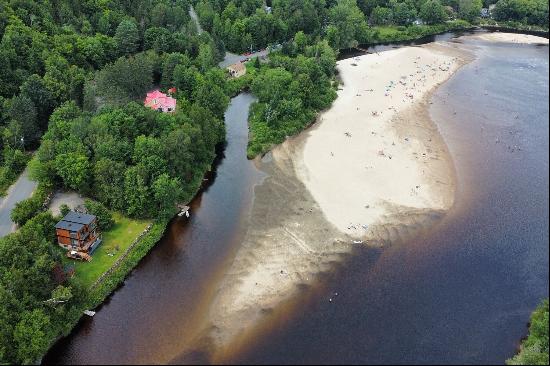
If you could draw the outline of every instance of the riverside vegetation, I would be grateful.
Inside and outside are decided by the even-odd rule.
[[[407,1],[365,0],[274,0],[269,11],[260,0],[204,1],[193,2],[205,32],[199,34],[188,12],[190,4],[186,0],[132,1],[32,1],[0,0],[0,127],[1,133],[0,190],[9,186],[30,159],[26,151],[37,150],[30,164],[32,176],[40,183],[33,197],[18,204],[11,217],[21,226],[17,232],[0,239],[0,363],[37,363],[56,338],[68,334],[85,309],[99,305],[160,238],[169,219],[174,215],[176,203],[188,201],[194,195],[215,156],[215,147],[225,139],[223,117],[230,96],[247,87],[259,98],[250,110],[250,137],[248,156],[254,157],[311,124],[320,110],[327,108],[336,97],[335,67],[338,50],[364,43],[408,39],[474,24],[482,4],[477,0],[411,0]],[[44,200],[56,188],[71,189],[98,201],[100,212],[115,210],[115,216],[154,222],[152,228],[113,273],[91,291],[86,285],[94,279],[64,276],[62,253],[55,244],[55,219],[50,212],[42,212]],[[274,43],[282,43],[279,51],[271,53],[267,62],[248,62],[249,75],[232,81],[217,65],[227,49],[236,52],[261,48]],[[142,97],[155,86],[164,89],[176,87],[177,113],[163,114],[142,107]],[[523,16],[519,21],[537,21],[513,12],[505,17]],[[524,0],[499,0],[507,4]],[[425,25],[413,24],[418,17]]]
[[[547,298],[532,314],[530,324],[528,337],[523,341],[519,353],[515,356],[505,362],[509,365],[549,365],[549,303]]]
[[[39,188],[30,199],[20,202],[11,214],[20,227],[19,231],[0,239],[0,363],[33,363],[38,361],[56,338],[68,334],[84,310],[98,305],[161,237],[168,220],[176,211],[175,203],[188,201],[195,193],[215,156],[215,146],[224,140],[223,114],[228,102],[225,73],[216,66],[222,55],[209,34],[197,34],[185,1],[133,2],[122,1],[100,2],[92,1],[76,2],[0,1],[0,57],[3,67],[0,73],[0,119],[3,152],[2,171],[21,171],[27,159],[25,151],[37,149],[31,164],[31,174],[39,183]],[[50,192],[57,188],[72,189],[93,198],[109,209],[118,211],[131,218],[153,220],[153,226],[115,271],[92,291],[85,285],[93,279],[65,276],[63,252],[56,246],[54,226],[57,220],[50,212],[41,212],[44,201]],[[160,114],[141,106],[143,94],[155,86],[177,88],[178,110],[172,114]]]

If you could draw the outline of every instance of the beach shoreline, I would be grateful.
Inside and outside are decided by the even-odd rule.
[[[534,44],[549,45],[549,39],[543,37],[527,34],[517,33],[495,32],[489,32],[475,35],[467,36],[463,36],[466,38],[471,38],[485,41],[494,42],[512,43],[519,44]]]
[[[406,215],[415,213],[444,212],[453,205],[456,180],[453,163],[446,145],[429,115],[428,109],[432,92],[472,58],[469,54],[450,45],[434,43],[420,47],[407,47],[375,54],[370,54],[340,61],[337,66],[343,83],[339,96],[330,109],[320,115],[317,123],[296,140],[300,151],[295,157],[296,175],[305,185],[320,205],[327,219],[342,232],[359,240],[394,242],[397,238],[381,234],[377,228],[393,224],[399,225]]]
[[[300,303],[300,297],[307,297],[308,290],[314,291],[326,273],[330,273],[359,247],[380,247],[405,241],[437,224],[454,201],[454,169],[445,144],[429,116],[429,93],[446,80],[467,61],[467,55],[451,46],[431,45],[419,47],[407,47],[385,52],[339,61],[338,68],[344,84],[338,98],[330,109],[320,114],[316,123],[299,135],[288,139],[263,157],[256,159],[255,165],[268,176],[254,191],[254,201],[244,240],[221,283],[208,312],[208,320],[199,342],[215,363],[230,359],[234,350],[243,348],[260,327],[288,314],[290,308]],[[424,59],[427,69],[438,77],[426,76],[421,93],[403,100],[401,93],[409,93],[405,81],[378,68],[373,71],[374,88],[381,88],[381,95],[369,101],[377,105],[378,115],[373,114],[357,94],[348,75],[350,71],[361,73],[372,71],[369,59],[380,63],[380,58],[385,60],[381,65],[386,68],[389,62],[409,62],[412,66]],[[411,196],[410,186],[398,186],[385,193],[386,202],[371,199],[372,207],[365,210],[363,201],[355,199],[355,195],[373,190],[375,194],[381,194],[372,183],[364,181],[365,176],[346,176],[346,170],[350,169],[349,160],[353,164],[394,163],[392,175],[402,170],[413,172],[413,176],[398,181],[420,185],[423,189]],[[335,110],[337,122],[341,106],[350,110],[368,110],[367,122],[347,118],[345,130],[334,132],[328,119]],[[365,163],[365,152],[345,151],[349,147],[362,149],[370,139],[378,141],[381,135],[386,149],[382,157],[372,143],[370,162]],[[335,165],[325,169],[331,150],[335,155],[348,156],[348,163],[334,159]],[[384,84],[393,78],[396,84],[389,89],[396,97],[386,96],[380,83]],[[326,146],[326,138],[340,139],[322,154],[314,145]],[[352,180],[348,196],[342,192],[342,180]],[[360,134],[366,123],[376,124],[375,134],[368,128]],[[323,182],[328,192],[321,191],[315,182]],[[361,202],[359,206],[349,209],[350,201]],[[387,200],[387,195],[396,195],[395,201]],[[174,361],[185,360],[185,352]],[[386,176],[366,175],[381,180]],[[410,147],[421,150],[415,155]],[[425,147],[424,139],[432,141]],[[350,222],[355,223],[356,228],[350,228]],[[344,134],[349,129],[352,137]],[[390,109],[390,99],[395,107]]]
[[[453,76],[461,67],[475,58],[461,42],[437,42],[417,47],[406,47],[339,61],[337,66],[343,83],[337,99],[329,109],[319,115],[317,122],[299,135],[288,139],[255,163],[268,177],[254,189],[254,201],[246,235],[212,302],[201,341],[214,363],[223,362],[247,345],[267,323],[278,324],[278,319],[287,318],[291,308],[299,305],[301,296],[305,298],[308,290],[322,283],[323,276],[342,264],[358,248],[380,247],[402,243],[434,227],[453,205],[456,188],[456,172],[448,149],[429,113],[430,97],[437,87]],[[174,361],[185,359],[185,351]]]

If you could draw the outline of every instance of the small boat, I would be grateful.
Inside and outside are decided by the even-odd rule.
[[[361,244],[364,242],[360,240],[354,240],[353,243],[356,244]]]
[[[190,215],[189,213],[190,207],[188,206],[183,206],[178,214],[178,217],[182,217],[184,214],[188,219]]]

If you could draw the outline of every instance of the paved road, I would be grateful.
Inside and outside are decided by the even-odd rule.
[[[219,67],[224,68],[228,66],[237,62],[243,61],[249,58],[251,59],[255,57],[260,57],[265,56],[269,54],[269,52],[266,48],[266,50],[261,51],[248,55],[249,56],[234,54],[235,53],[226,52],[224,59],[224,60],[219,63]]]
[[[269,51],[268,50],[264,50],[252,54],[247,56],[243,55],[233,54],[235,53],[226,52],[224,60],[219,63],[219,67],[224,68],[228,66],[237,62],[243,61],[248,58],[260,57],[268,55]],[[199,22],[198,17],[193,7],[194,6],[190,6],[189,13],[192,19],[195,23],[199,34],[203,32],[203,30]]]
[[[9,189],[6,196],[0,199],[0,237],[7,235],[15,230],[15,225],[11,220],[10,215],[12,210],[18,202],[27,198],[30,197],[37,186],[36,182],[29,180],[27,168],[25,170],[14,184]]]
[[[203,30],[199,22],[198,17],[193,7],[193,6],[190,5],[189,14],[192,19],[195,23],[196,24],[198,33],[200,34],[204,31]]]

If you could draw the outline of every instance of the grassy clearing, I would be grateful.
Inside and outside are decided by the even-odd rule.
[[[86,288],[90,287],[103,273],[109,269],[139,235],[147,226],[150,222],[146,220],[142,220],[130,219],[117,212],[113,216],[115,223],[111,230],[102,233],[103,241],[93,254],[93,260],[90,262],[73,261],[69,259],[66,260],[74,263],[76,272],[75,279]]]

